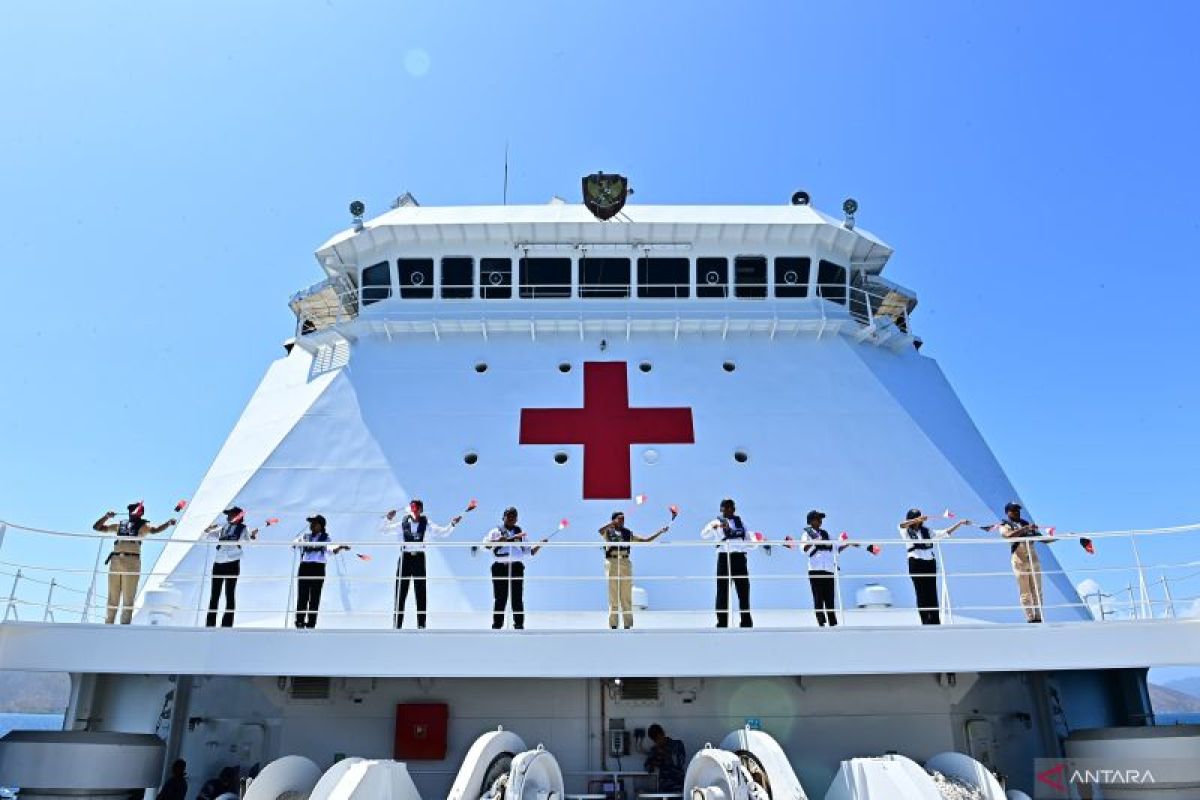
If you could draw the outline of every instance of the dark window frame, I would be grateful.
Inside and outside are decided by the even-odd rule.
[[[445,256],[440,259],[439,266],[439,298],[444,299],[474,299],[476,282],[475,268],[476,258],[469,256]],[[464,262],[468,269],[467,277],[465,282],[459,280],[451,284],[446,283],[447,262],[451,262],[457,268],[461,268]]]
[[[435,279],[434,272],[436,260],[432,257],[420,257],[418,258],[400,258],[396,260],[397,281],[399,285],[401,299],[433,299]],[[411,276],[419,273],[425,276],[423,281],[419,283],[412,281]],[[413,270],[411,275],[407,274],[409,270]]]
[[[554,256],[548,257],[526,256],[518,259],[518,298],[523,299],[570,299],[572,294],[571,278],[574,266],[574,258]],[[540,280],[535,283],[530,281],[530,272],[542,270],[565,270],[562,274],[565,280],[545,282]]]
[[[692,261],[689,257],[667,256],[640,256],[636,261],[637,296],[641,298],[672,299],[687,298],[691,297]],[[650,281],[652,262],[682,262],[682,270],[678,270],[682,275],[682,281],[674,280],[667,283],[654,283]],[[662,269],[668,269],[665,264]]]
[[[734,297],[745,299],[767,299],[769,286],[768,275],[768,260],[766,256],[760,255],[744,255],[734,256],[733,273]],[[743,283],[742,276],[748,269],[753,269],[756,274],[753,281]]]
[[[707,256],[695,258],[695,270],[696,298],[729,299],[729,258],[724,256]],[[722,279],[715,283],[707,283],[707,274],[715,270]]]
[[[362,268],[359,276],[361,304],[365,306],[393,297],[392,265],[390,261],[385,260]],[[386,278],[386,283],[368,282],[368,273],[376,274],[381,266]]]
[[[478,280],[480,298],[486,300],[508,300],[513,298],[513,280],[514,276],[513,259],[509,257],[481,257],[479,261]],[[490,274],[502,274],[507,276],[507,280],[503,280],[498,283],[491,283]]]
[[[808,298],[812,276],[812,258],[808,256],[780,256],[773,258],[775,298]],[[788,283],[785,276],[790,272],[796,272],[798,281],[794,283]]]
[[[846,305],[849,281],[849,271],[846,267],[826,259],[819,259],[816,276],[816,290],[817,296],[842,305]],[[822,280],[827,270],[835,270],[840,271],[842,278],[841,282]]]
[[[580,298],[589,299],[627,299],[631,296],[632,278],[632,261],[629,257],[619,256],[581,256],[576,262],[576,272]],[[602,278],[605,270],[611,271],[615,269],[619,275],[623,261],[624,281],[612,283],[594,281],[595,276],[591,276],[593,280],[587,280],[589,268],[599,268]],[[613,262],[606,265],[605,262]]]

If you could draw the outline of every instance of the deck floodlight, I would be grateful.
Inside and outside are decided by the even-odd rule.
[[[798,190],[791,195],[791,204],[796,205],[805,206],[810,204],[811,198],[809,193],[802,190]]]
[[[349,210],[353,218],[353,226],[356,231],[362,230],[362,219],[365,212],[365,204],[359,200],[353,200],[349,206]]]
[[[853,229],[855,224],[854,216],[858,209],[858,204],[856,200],[852,198],[848,198],[843,202],[842,209],[845,215],[844,226],[848,229]]]

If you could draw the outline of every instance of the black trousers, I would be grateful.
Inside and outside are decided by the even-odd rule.
[[[397,564],[397,576],[394,623],[397,630],[403,627],[404,610],[411,583],[414,592],[417,612],[417,626],[422,629],[426,627],[426,596],[426,556],[424,552],[403,552]]]
[[[225,597],[225,611],[221,620],[221,627],[233,627],[236,604],[235,594],[237,581],[240,574],[240,560],[221,563],[214,563],[212,569],[211,587],[209,607],[206,622],[206,627],[215,627],[217,623],[217,612],[220,600],[220,596],[223,589]]]
[[[326,564],[317,562],[300,562],[298,569],[298,582],[296,624],[296,628],[315,628],[326,571]]]
[[[750,583],[747,565],[747,554],[743,552],[720,552],[718,556],[716,595],[715,606],[717,617],[717,627],[721,628],[728,627],[730,607],[729,582],[733,582],[737,596],[740,612],[740,627],[753,627],[750,609]]]
[[[932,559],[920,559],[909,557],[908,562],[910,577],[913,584],[921,623],[935,625],[940,624],[940,606],[937,587],[937,570],[936,561]]]
[[[519,630],[524,628],[524,605],[523,598],[524,564],[520,562],[494,562],[491,567],[494,603],[492,629],[500,629],[504,626],[507,603],[511,599],[514,628]]]
[[[836,606],[836,586],[833,573],[828,571],[809,571],[809,578],[816,618],[819,626],[835,626],[839,623],[835,612]]]

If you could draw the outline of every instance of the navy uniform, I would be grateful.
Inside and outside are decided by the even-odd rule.
[[[300,560],[297,577],[298,581],[295,626],[302,629],[315,628],[322,594],[328,556],[349,548],[344,545],[331,545],[331,539],[326,530],[326,521],[322,514],[306,518],[311,528],[295,540],[294,546],[300,550]]]
[[[740,612],[740,627],[754,627],[750,609],[750,584],[746,554],[757,545],[747,531],[740,517],[734,513],[735,505],[732,499],[724,499],[721,504],[721,516],[707,524],[700,533],[703,539],[719,539],[715,606],[718,628],[728,627],[730,609],[729,582],[733,583],[737,595]]]
[[[223,511],[227,521],[222,525],[215,524],[206,529],[206,533],[217,538],[213,559],[209,608],[206,620],[206,627],[216,627],[218,611],[222,591],[225,598],[225,610],[221,620],[221,627],[233,627],[236,607],[236,586],[240,572],[240,565],[243,552],[241,542],[257,538],[258,529],[248,530],[243,521],[244,513],[239,507],[235,506]]]
[[[397,630],[403,627],[404,609],[411,584],[414,592],[417,611],[417,627],[424,630],[427,619],[427,572],[425,543],[427,536],[442,537],[448,536],[462,517],[456,517],[445,527],[432,522],[423,514],[423,502],[415,499],[409,503],[409,512],[397,522],[394,511],[390,512],[383,525],[384,531],[392,533],[399,531],[402,537],[401,554],[397,564],[394,609],[394,625]]]

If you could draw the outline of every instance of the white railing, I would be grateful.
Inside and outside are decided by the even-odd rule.
[[[1037,547],[1078,548],[1085,540],[1093,543],[1096,556],[1081,556],[1070,570],[1045,564],[1042,571],[1048,595],[1060,598],[1041,603],[1048,620],[1094,621],[1170,619],[1191,616],[1200,606],[1200,524],[1150,530],[1060,534],[1032,539]],[[0,522],[0,588],[4,621],[97,623],[105,617],[109,570],[104,561],[116,535],[53,531]],[[994,535],[936,540],[941,624],[1020,620],[1021,609],[1007,555],[1013,541]],[[526,565],[526,615],[537,628],[537,617],[558,619],[557,627],[581,627],[607,616],[603,541],[551,541]],[[852,540],[852,548],[835,553],[837,612],[850,611],[851,624],[918,625],[917,610],[904,558],[905,542],[896,538]],[[657,599],[689,599],[634,613],[639,619],[654,618],[654,628],[707,628],[714,622],[712,560],[682,557],[699,549],[709,554],[721,548],[709,541],[688,539],[631,544],[635,583]],[[347,611],[326,600],[320,613],[321,627],[390,628],[394,613],[391,590],[401,543],[350,539],[333,543],[350,547],[347,553],[331,556],[324,597],[342,587],[360,587],[376,600],[372,606]],[[260,540],[245,542],[237,617],[253,627],[290,627],[295,613],[297,554],[291,535],[279,542],[268,533]],[[751,554],[752,610],[769,627],[794,627],[812,620],[805,560],[797,542],[760,542]],[[171,585],[193,596],[171,624],[203,624],[207,615],[215,539],[172,540],[171,545],[196,545],[204,554],[189,571],[179,567],[171,573],[140,572],[140,579],[169,578]],[[477,554],[475,574],[453,574],[431,567],[425,583],[431,590],[449,582],[486,599],[492,557],[479,541],[428,541],[423,548],[450,558],[470,551]],[[485,601],[471,610],[448,609],[429,603],[433,627],[486,628],[492,614]],[[865,613],[855,608],[855,592],[874,583],[890,586],[892,605]],[[1079,596],[1050,589],[1051,580],[1060,574],[1087,590]],[[383,567],[365,575],[345,566],[364,557]],[[736,626],[740,612],[731,586],[730,624]],[[553,570],[567,560],[587,566],[567,572]],[[404,613],[410,625],[417,612],[412,598]],[[159,543],[144,538],[147,562]],[[577,601],[588,592],[596,601],[587,609]],[[546,598],[565,598],[566,607],[556,607]],[[269,563],[277,568],[267,573],[253,571]],[[868,546],[880,550],[879,560],[869,554]],[[670,568],[687,561],[686,571]]]
[[[439,316],[461,314],[472,318],[529,320],[531,310],[541,309],[548,314],[556,301],[572,301],[568,317],[611,316],[618,310],[621,319],[659,319],[667,308],[678,319],[711,319],[716,311],[733,316],[772,319],[826,321],[843,317],[864,326],[893,325],[904,334],[910,332],[908,305],[890,294],[843,284],[801,284],[787,287],[805,291],[802,297],[777,296],[774,284],[677,284],[594,286],[576,284],[526,285],[510,283],[499,286],[454,287],[428,286],[337,288],[329,285],[305,306],[293,298],[297,337],[320,332],[363,316],[381,320],[429,319],[431,303]],[[442,288],[471,288],[472,298],[441,297]],[[503,289],[507,297],[480,296],[484,292]],[[671,293],[667,297],[647,296],[648,292]],[[431,296],[412,296],[417,291]],[[701,296],[706,290],[715,296]]]

